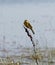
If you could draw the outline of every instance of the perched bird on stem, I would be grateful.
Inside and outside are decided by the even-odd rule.
[[[32,32],[34,35],[35,33],[31,25],[28,20],[25,20],[24,23],[25,27],[29,28]]]

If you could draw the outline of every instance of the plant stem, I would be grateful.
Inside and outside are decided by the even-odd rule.
[[[33,47],[33,49],[35,56],[36,56],[35,44],[33,40],[32,34],[31,36],[27,28],[24,27],[25,31],[30,39],[32,43]],[[38,61],[37,60],[39,59],[36,58],[35,61],[36,59],[36,64],[38,65]]]

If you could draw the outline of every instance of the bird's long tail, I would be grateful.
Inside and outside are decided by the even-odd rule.
[[[34,35],[35,33],[33,29],[32,28],[31,30]]]

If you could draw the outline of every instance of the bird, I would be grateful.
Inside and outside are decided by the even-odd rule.
[[[28,28],[32,31],[33,34],[35,34],[35,33],[32,26],[29,22],[30,21],[26,20],[24,22],[24,26]]]

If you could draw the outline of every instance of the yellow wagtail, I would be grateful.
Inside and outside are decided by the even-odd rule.
[[[34,34],[35,34],[33,29],[31,25],[28,20],[25,20],[24,23],[25,27],[29,28],[32,32]]]

